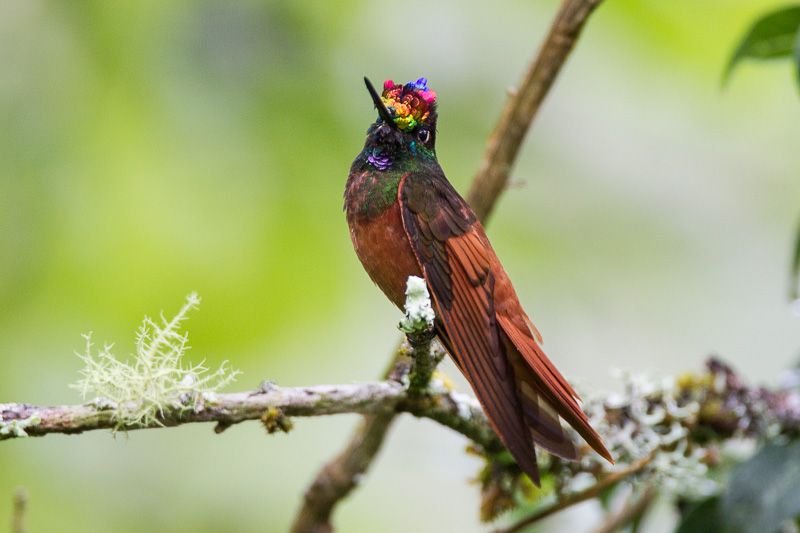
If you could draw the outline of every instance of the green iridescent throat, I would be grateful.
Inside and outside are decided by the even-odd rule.
[[[360,197],[360,214],[368,218],[372,218],[381,214],[396,201],[400,181],[405,172],[385,172],[372,174],[356,184],[354,192],[356,197]]]

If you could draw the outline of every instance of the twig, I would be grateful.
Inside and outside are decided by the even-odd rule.
[[[406,283],[406,299],[405,304],[406,316],[400,321],[398,328],[406,334],[406,341],[400,350],[410,356],[413,362],[408,375],[408,391],[410,396],[420,396],[426,394],[429,382],[436,368],[446,354],[438,342],[432,343],[435,336],[435,313],[431,305],[431,299],[425,279],[415,276],[409,276]]]
[[[496,533],[514,533],[520,531],[524,528],[573,505],[594,498],[603,490],[628,477],[637,473],[646,467],[654,458],[656,451],[649,455],[633,462],[624,468],[611,472],[596,483],[583,491],[572,493],[531,515],[520,520],[508,528],[494,531]]]
[[[489,139],[486,153],[466,199],[481,221],[485,222],[492,210],[498,197],[507,184],[511,170],[522,142],[541,104],[574,46],[587,18],[602,0],[565,0],[555,18],[536,58],[525,75],[521,84],[507,103],[495,128]]]
[[[11,531],[14,533],[25,533],[27,530],[25,523],[25,516],[28,500],[28,491],[23,487],[17,487],[14,492],[13,499],[13,510],[12,527]]]
[[[430,347],[432,342],[427,342],[429,348],[426,354],[421,350],[414,350],[414,362],[413,366],[408,375],[409,384],[408,389],[409,396],[414,397],[425,395],[428,391],[428,385],[435,370],[446,354],[437,344],[435,348]]]
[[[653,501],[657,493],[655,485],[650,485],[637,497],[631,501],[628,501],[624,507],[618,512],[608,517],[604,524],[594,532],[597,533],[616,533],[629,524],[636,521],[638,517],[642,516],[645,511]]]
[[[297,515],[291,531],[297,533],[325,533],[333,531],[331,516],[336,504],[349,494],[369,467],[380,448],[396,413],[391,411],[373,415],[365,415],[361,424],[342,453],[322,468],[305,494],[303,504]]]

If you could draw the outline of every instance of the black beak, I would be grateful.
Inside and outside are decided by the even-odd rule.
[[[393,117],[380,96],[368,78],[366,76],[364,79],[367,88],[373,100],[376,109],[377,109],[380,116],[386,123],[393,126],[395,125]]]

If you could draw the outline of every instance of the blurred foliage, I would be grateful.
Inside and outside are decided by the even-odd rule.
[[[797,82],[800,87],[800,5],[791,5],[764,15],[755,21],[734,51],[725,69],[723,77],[723,83],[727,83],[735,67],[742,61],[747,59],[758,60],[778,59],[789,58],[794,61],[797,73]],[[800,225],[798,225],[792,255],[790,290],[790,298],[793,302],[800,297]]]
[[[728,81],[733,70],[742,60],[749,59],[761,60],[783,58],[787,57],[794,60],[798,74],[798,81],[800,85],[800,6],[789,6],[765,15],[755,21],[730,58],[724,73],[724,82]]]
[[[428,79],[441,98],[438,150],[446,174],[464,192],[509,88],[531,59],[559,1],[427,2],[411,0],[403,6],[368,0],[321,3],[308,1],[160,2],[5,0],[0,3],[0,352],[3,356],[0,402],[75,403],[80,397],[66,386],[78,377],[81,334],[94,331],[94,340],[127,339],[144,314],[174,314],[186,293],[198,291],[204,306],[189,322],[189,359],[217,367],[224,359],[243,371],[236,388],[254,388],[264,379],[295,385],[375,379],[397,340],[398,313],[370,283],[352,252],[340,201],[347,171],[375,114],[361,78]],[[714,348],[759,380],[775,375],[800,345],[795,320],[781,307],[788,223],[796,215],[798,114],[781,70],[741,77],[723,96],[717,91],[719,67],[746,23],[775,5],[769,0],[734,0],[709,2],[628,0],[601,5],[535,123],[513,177],[530,185],[504,197],[488,232],[559,368],[601,387],[611,365],[669,374],[693,365]],[[300,422],[290,435],[265,436],[257,424],[243,425],[215,437],[209,426],[146,432],[115,440],[104,434],[10,442],[0,447],[0,523],[9,524],[14,487],[28,487],[27,523],[32,531],[285,531],[311,474],[342,444],[355,418],[337,417]],[[431,424],[402,420],[365,486],[336,516],[343,531],[478,530],[479,491],[463,482],[477,470],[478,460],[461,453],[465,441]],[[594,515],[586,509],[564,528],[579,532]],[[118,344],[118,353],[133,352],[133,344]]]
[[[753,458],[739,466],[732,474],[727,490],[722,494],[721,505],[722,513],[729,528],[747,533],[759,533],[779,530],[784,521],[800,516],[800,441],[795,441],[785,445],[769,445],[759,451]]]
[[[689,503],[684,511],[681,521],[675,533],[704,533],[714,531],[720,531],[721,525],[720,525],[723,520],[719,506],[720,497],[715,495],[701,501]]]
[[[785,523],[795,520],[800,514],[800,441],[795,441],[782,445],[773,444],[764,447],[754,456],[734,469],[722,493],[693,504],[687,508],[677,533],[689,533],[715,531],[726,533],[771,533],[782,531]]]
[[[690,533],[713,530],[728,533],[757,533],[782,531],[787,522],[796,522],[800,517],[800,441],[795,440],[785,445],[770,444],[759,450],[756,455],[735,468],[721,494],[688,505],[676,533]],[[727,83],[734,68],[745,59],[763,60],[789,57],[795,64],[800,86],[800,6],[788,6],[760,17],[754,22],[733,53],[724,72],[723,83]],[[798,226],[792,254],[790,299],[797,301],[800,281],[800,226]]]

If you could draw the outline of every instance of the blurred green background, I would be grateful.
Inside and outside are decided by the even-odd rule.
[[[0,19],[0,400],[41,404],[79,403],[80,397],[66,385],[78,379],[80,334],[93,331],[96,342],[115,342],[118,356],[133,351],[133,335],[144,314],[175,314],[187,293],[198,290],[204,301],[188,322],[192,360],[216,366],[226,359],[243,372],[233,390],[250,390],[267,378],[286,386],[373,380],[398,340],[398,313],[370,282],[353,254],[341,205],[346,173],[375,114],[361,77],[405,81],[426,75],[440,102],[438,154],[455,187],[465,193],[509,87],[520,79],[558,5],[558,1],[338,2],[64,2],[1,0]],[[716,352],[756,382],[773,382],[798,358],[800,331],[786,301],[790,248],[800,212],[800,100],[789,62],[741,66],[726,91],[720,90],[720,72],[750,21],[781,2],[753,0],[609,1],[599,8],[541,111],[515,169],[514,179],[525,183],[504,196],[487,230],[528,312],[545,337],[547,351],[565,373],[596,392],[615,387],[611,367],[662,376],[700,368],[705,356]],[[217,436],[205,425],[111,437],[107,432],[0,443],[0,529],[10,522],[13,488],[28,487],[30,531],[286,531],[306,485],[324,461],[340,450],[358,417],[299,419],[290,435],[267,436],[257,423],[243,424]],[[468,483],[481,463],[463,452],[466,440],[431,423],[405,417],[391,432],[389,441],[361,488],[335,514],[341,531],[478,531],[478,488]],[[580,532],[598,511],[587,503],[554,527]]]

